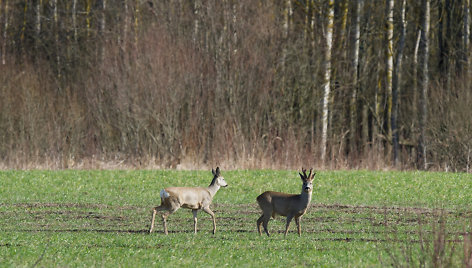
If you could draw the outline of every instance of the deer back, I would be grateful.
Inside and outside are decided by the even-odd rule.
[[[181,207],[185,208],[194,209],[200,209],[205,206],[209,205],[212,201],[212,196],[206,188],[200,187],[169,187],[165,189],[171,198],[175,199]]]

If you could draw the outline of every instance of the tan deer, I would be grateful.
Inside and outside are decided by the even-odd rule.
[[[262,224],[267,236],[270,236],[267,226],[272,215],[273,219],[277,215],[286,216],[286,226],[284,236],[286,236],[288,231],[291,220],[294,217],[298,228],[298,235],[301,236],[301,230],[300,221],[302,216],[304,215],[311,200],[313,187],[312,182],[316,173],[312,173],[312,168],[308,176],[306,174],[306,169],[302,169],[302,173],[299,173],[303,182],[301,194],[292,194],[270,191],[266,191],[257,197],[257,201],[264,214],[257,220],[257,228],[260,235],[262,235],[260,226]]]
[[[212,172],[214,176],[211,184],[207,187],[172,187],[166,188],[160,191],[161,201],[161,205],[153,209],[152,215],[151,226],[149,232],[152,233],[156,214],[159,211],[165,210],[162,216],[164,229],[164,233],[168,235],[166,220],[168,216],[176,211],[180,208],[192,209],[194,221],[194,233],[197,233],[197,213],[200,209],[212,216],[213,224],[213,235],[216,231],[216,226],[215,215],[210,209],[210,205],[214,196],[221,187],[226,187],[227,185],[225,179],[221,176],[219,167],[217,167],[215,172],[212,168]]]

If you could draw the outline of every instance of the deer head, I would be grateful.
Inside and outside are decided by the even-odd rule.
[[[304,168],[302,168],[302,173],[299,173],[300,176],[303,182],[302,189],[302,191],[304,191],[308,193],[312,191],[312,186],[313,188],[312,182],[316,173],[316,172],[312,174],[312,170],[314,170],[311,168],[308,177],[306,174],[306,169]]]
[[[214,176],[214,177],[210,185],[210,186],[215,184],[221,187],[227,187],[228,185],[223,177],[221,176],[219,167],[217,167],[216,170],[212,169],[212,173]]]

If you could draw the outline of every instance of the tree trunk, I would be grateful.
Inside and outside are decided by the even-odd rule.
[[[357,123],[357,93],[359,89],[359,59],[360,37],[360,23],[361,11],[363,7],[363,0],[357,0],[355,11],[354,30],[354,35],[353,58],[353,82],[350,103],[350,150],[350,154],[353,155],[357,151],[356,140],[357,133],[356,129]]]
[[[430,17],[430,0],[423,0],[423,8],[424,12],[423,25],[422,37],[423,43],[423,53],[422,76],[422,85],[420,95],[420,114],[419,121],[420,135],[418,145],[418,162],[421,167],[426,170],[428,166],[427,159],[426,131],[427,113],[428,104],[427,101],[427,95],[429,84],[429,68],[428,64],[429,54],[429,39]]]
[[[421,28],[419,31],[418,29],[417,39],[415,43],[415,45],[413,57],[413,87],[412,114],[412,123],[411,128],[415,130],[418,124],[418,92],[419,91],[418,86],[418,62],[419,46],[421,38],[422,33]],[[414,138],[417,139],[416,135]]]
[[[57,0],[53,0],[52,2],[53,6],[53,13],[54,29],[56,54],[57,76],[59,78],[61,78],[62,73],[61,68],[61,64],[59,48],[60,47],[59,42],[59,26],[58,21],[57,4]]]
[[[394,70],[393,76],[392,87],[392,113],[391,122],[392,130],[393,138],[392,136],[393,148],[393,164],[396,168],[399,164],[398,152],[399,148],[399,132],[397,128],[397,119],[399,106],[398,97],[400,89],[402,71],[402,67],[403,51],[405,46],[406,24],[405,16],[406,4],[406,0],[402,0],[401,4],[400,21],[400,37],[396,59],[396,66]]]
[[[37,0],[36,5],[36,16],[35,35],[35,50],[38,51],[39,47],[40,36],[41,30],[41,12],[42,0]]]
[[[464,65],[466,70],[463,74],[469,74],[470,70],[469,61],[469,45],[470,41],[469,40],[470,36],[469,21],[469,0],[464,0],[463,5],[463,35],[463,57]]]
[[[72,20],[74,36],[74,42],[77,43],[78,39],[77,22],[77,0],[73,0],[72,9]]]
[[[123,53],[127,51],[127,45],[129,44],[128,39],[128,28],[130,24],[129,9],[128,0],[123,0],[124,14],[123,27],[122,32],[123,30],[121,41],[120,39],[121,50]]]
[[[8,26],[9,26],[8,22],[8,0],[5,0],[4,11],[4,28],[3,33],[2,52],[2,65],[5,65],[6,63],[6,49]]]
[[[21,29],[20,38],[20,46],[23,56],[25,55],[25,43],[24,43],[26,27],[27,25],[27,20],[28,14],[27,16],[28,6],[28,1],[25,1],[23,8],[23,21]]]
[[[106,19],[106,0],[101,0],[101,9],[100,28],[100,35],[102,40],[101,41],[99,45],[100,47],[100,63],[102,63],[104,62],[105,54],[105,44],[106,36],[105,38]]]
[[[281,72],[282,90],[285,90],[286,84],[286,63],[288,42],[289,38],[290,26],[290,22],[293,10],[292,9],[292,5],[291,0],[286,0],[285,2],[285,6],[283,15],[284,19],[283,24],[283,47],[282,51],[281,68],[282,68]]]
[[[322,122],[321,145],[321,160],[324,165],[325,161],[327,147],[327,140],[328,118],[328,114],[329,112],[328,107],[330,95],[331,64],[331,54],[333,37],[334,19],[334,0],[329,0],[328,14],[328,18],[326,30],[326,37],[325,58],[324,83],[323,85],[324,91],[322,103]]]
[[[89,37],[91,32],[90,17],[91,6],[92,6],[91,0],[86,0],[85,3],[85,11],[86,29],[87,37]]]
[[[201,5],[200,0],[195,0],[194,3],[193,11],[194,15],[194,23],[193,29],[194,27],[193,34],[193,39],[194,45],[200,44],[199,43],[199,37],[200,19],[199,14],[201,7]]]
[[[387,7],[387,55],[386,78],[386,84],[387,110],[386,119],[387,117],[386,146],[387,156],[390,157],[392,150],[391,142],[392,140],[392,127],[391,123],[392,113],[392,107],[393,103],[392,98],[392,88],[393,66],[393,20],[394,0],[388,0]]]
[[[135,4],[134,17],[134,49],[135,53],[137,52],[139,41],[139,20],[140,12],[139,5],[139,1],[136,0]]]

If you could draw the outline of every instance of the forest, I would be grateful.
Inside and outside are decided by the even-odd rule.
[[[0,0],[0,168],[43,168],[54,169],[77,168],[195,168],[222,165],[226,168],[298,168],[303,165],[323,169],[413,169],[470,172],[472,159],[472,134],[470,34],[470,0],[464,0],[351,0],[289,0],[277,1],[255,0]]]

